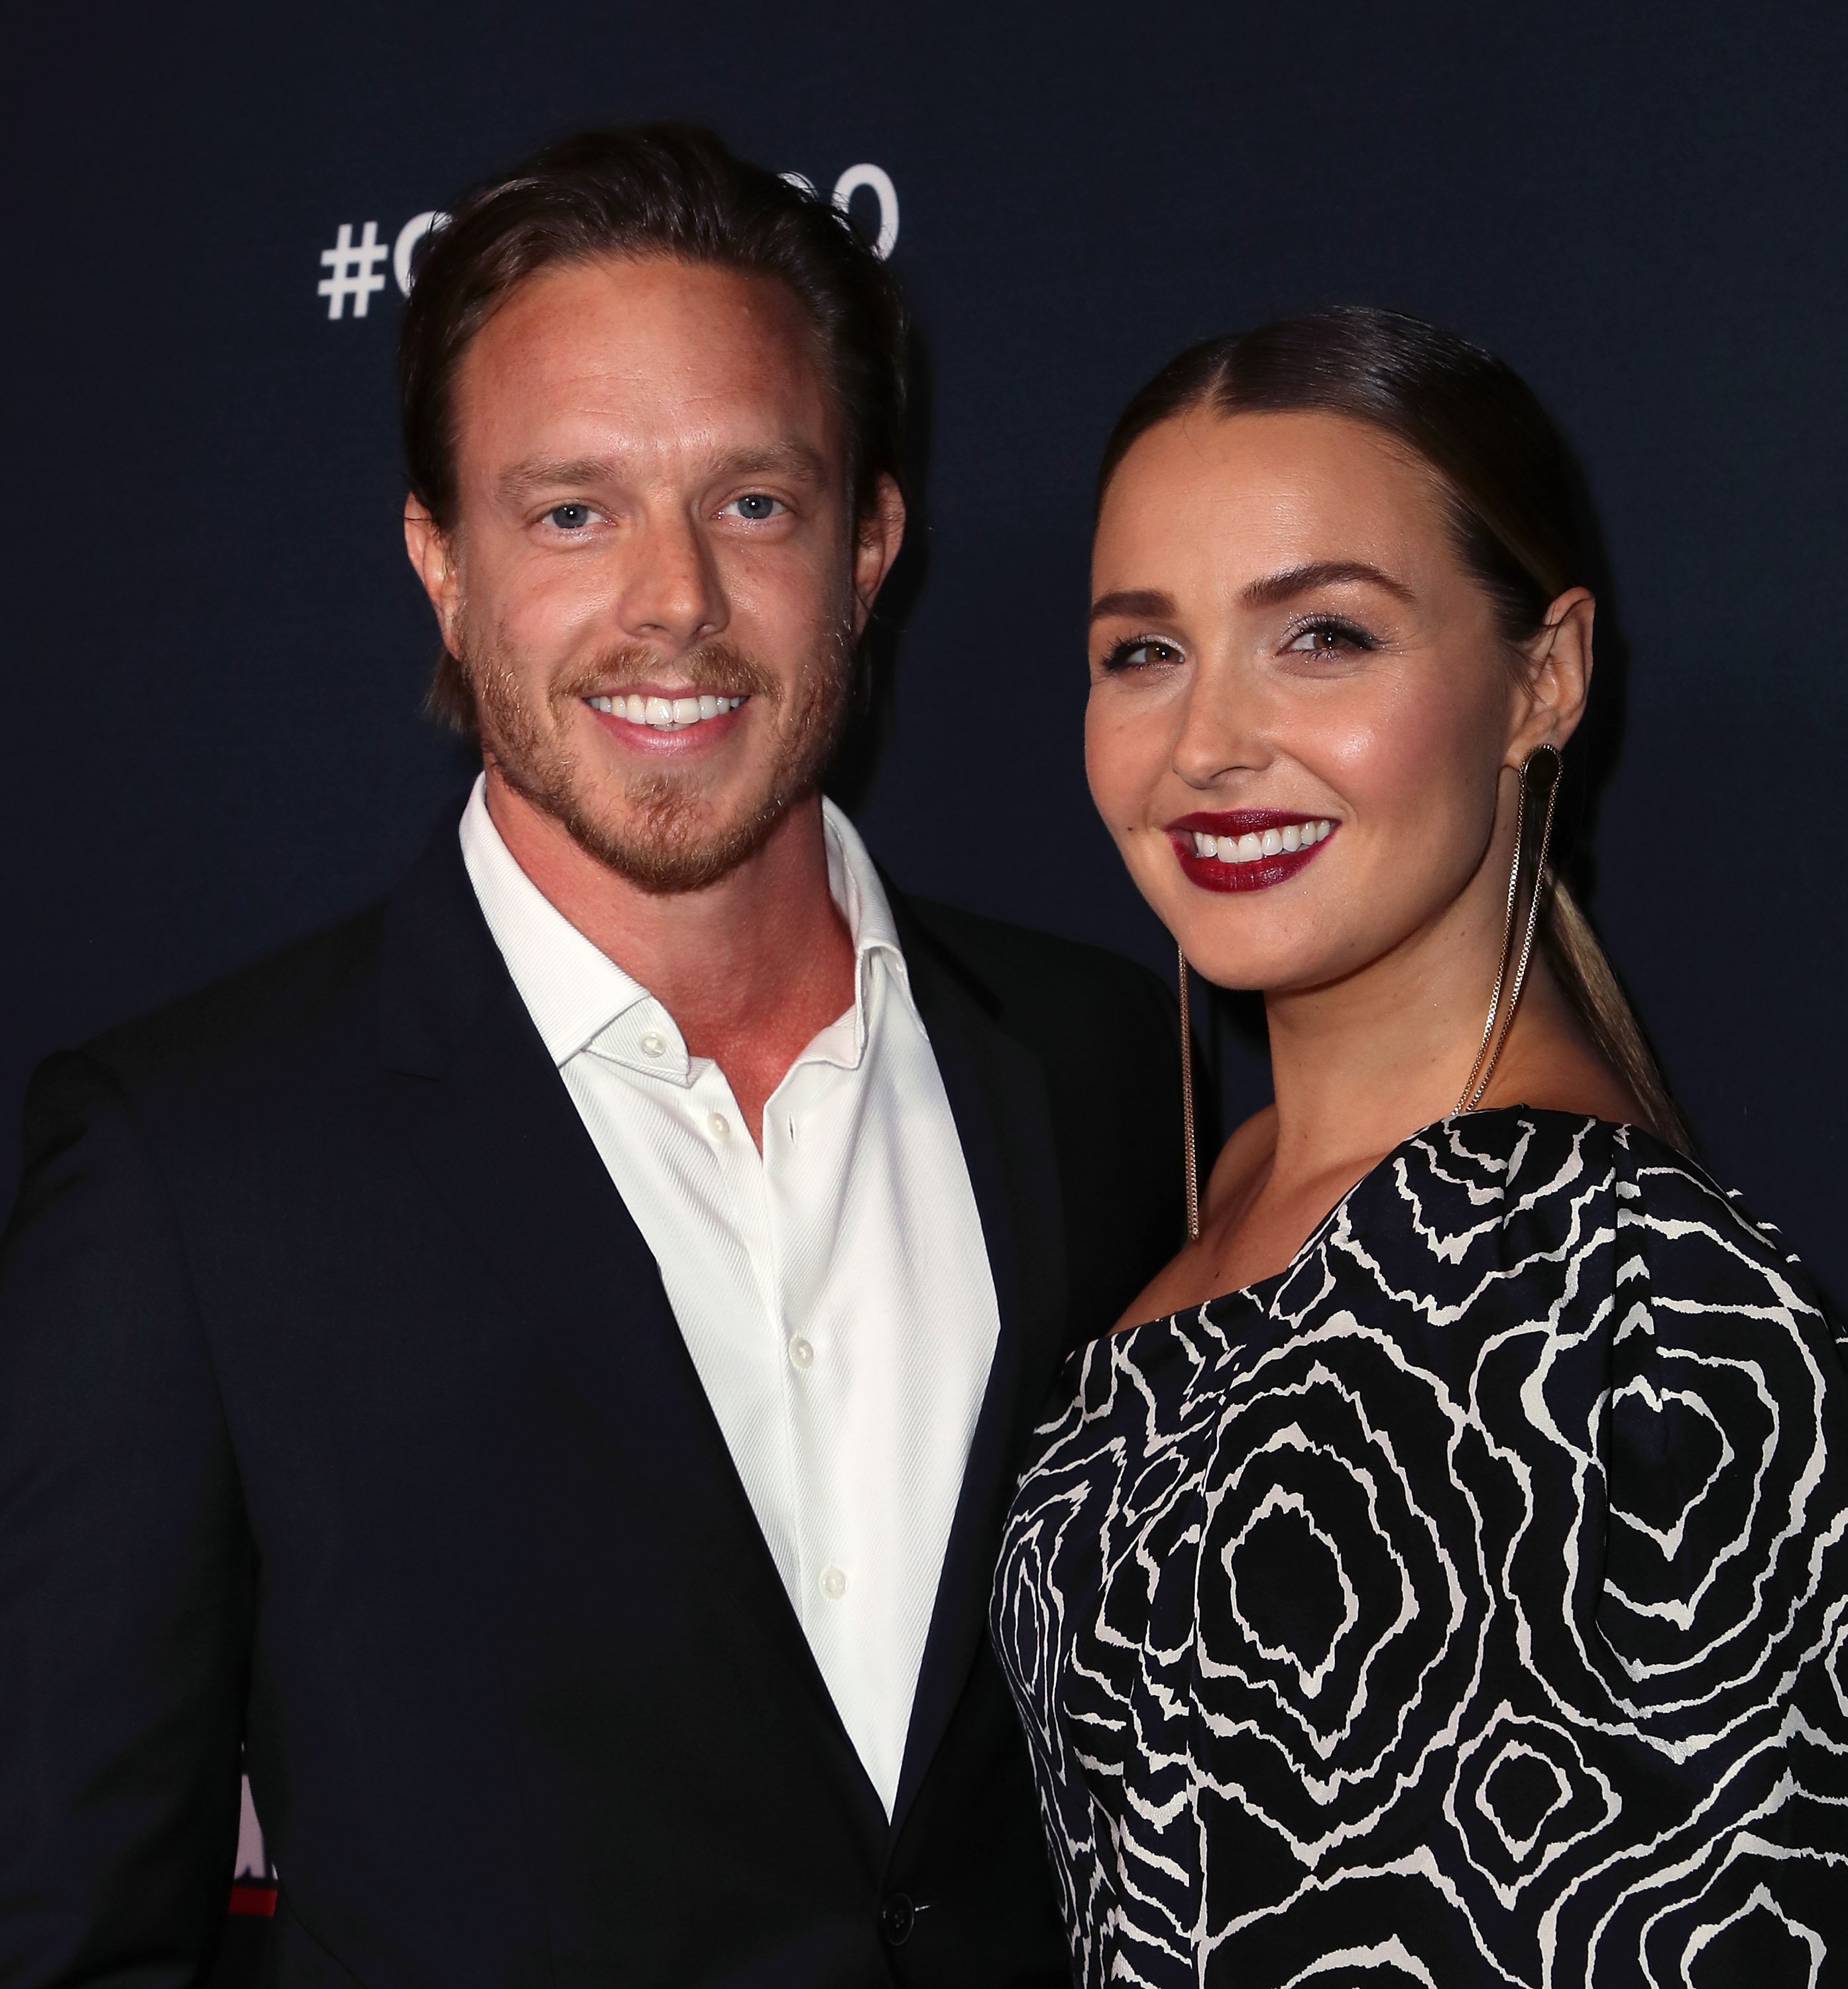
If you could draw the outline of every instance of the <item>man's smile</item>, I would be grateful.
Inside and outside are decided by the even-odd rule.
[[[682,731],[723,717],[740,706],[747,700],[743,696],[700,693],[668,697],[634,693],[592,696],[585,700],[594,710],[660,732]]]

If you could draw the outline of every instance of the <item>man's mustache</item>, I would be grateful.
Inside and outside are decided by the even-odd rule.
[[[553,697],[575,699],[625,693],[645,685],[685,684],[688,692],[748,696],[772,703],[781,700],[784,686],[771,673],[729,643],[710,640],[670,659],[647,647],[631,645],[567,673],[553,684]]]

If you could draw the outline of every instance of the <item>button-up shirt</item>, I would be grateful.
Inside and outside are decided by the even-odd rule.
[[[999,1333],[997,1299],[968,1170],[881,882],[861,841],[842,813],[823,804],[829,886],[851,937],[857,966],[853,1005],[808,1043],[766,1103],[760,1152],[717,1065],[692,1056],[665,1007],[567,921],[527,877],[497,833],[479,781],[460,825],[462,855],[482,913],[520,994],[613,1181],[658,1262],[667,1296],[760,1527],[843,1723],[889,1814],[895,1796],[909,1720],[949,1533]]]

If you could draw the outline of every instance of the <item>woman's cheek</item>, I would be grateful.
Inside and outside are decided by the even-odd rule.
[[[1416,812],[1422,795],[1427,798],[1432,781],[1443,778],[1427,756],[1390,730],[1359,730],[1331,744],[1328,756],[1330,783],[1357,812],[1382,826],[1409,812]]]
[[[1086,709],[1085,751],[1087,775],[1094,802],[1108,828],[1120,839],[1126,828],[1144,819],[1146,801],[1159,771],[1159,740],[1150,739],[1153,728],[1123,709],[1124,702],[1116,686],[1107,683],[1094,686]]]
[[[1409,827],[1448,812],[1471,786],[1475,755],[1468,750],[1477,727],[1446,686],[1432,685],[1427,696],[1409,694],[1411,686],[1399,685],[1385,698],[1359,700],[1323,733],[1312,752],[1326,770],[1328,782],[1360,815],[1383,832],[1396,822]]]

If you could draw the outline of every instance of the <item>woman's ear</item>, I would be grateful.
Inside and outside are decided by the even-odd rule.
[[[1510,745],[1510,764],[1520,764],[1535,747],[1544,744],[1562,749],[1582,718],[1592,673],[1595,598],[1587,589],[1576,587],[1562,594],[1549,605],[1541,629],[1522,648],[1526,664],[1521,693],[1516,703],[1516,723]]]

